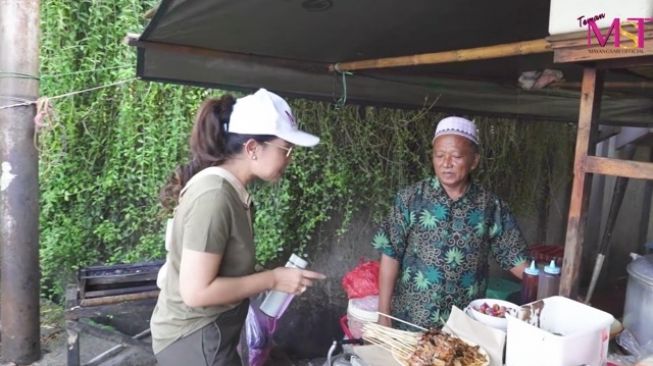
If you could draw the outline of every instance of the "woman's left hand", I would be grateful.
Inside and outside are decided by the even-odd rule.
[[[322,280],[327,277],[323,274],[312,271],[293,268],[280,267],[273,269],[274,282],[271,289],[288,293],[299,294],[305,292],[307,288],[313,285],[314,281],[318,280]]]

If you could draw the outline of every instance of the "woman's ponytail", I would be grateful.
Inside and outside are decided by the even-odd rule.
[[[160,193],[160,199],[164,208],[171,211],[178,205],[179,194],[186,183],[198,172],[210,166],[220,165],[237,151],[230,151],[228,124],[235,100],[231,95],[225,95],[218,99],[207,99],[201,105],[196,115],[194,124],[190,139],[190,162],[177,167],[171,175]]]

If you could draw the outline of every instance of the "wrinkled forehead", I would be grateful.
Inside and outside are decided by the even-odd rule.
[[[476,146],[473,142],[466,138],[456,135],[448,135],[450,134],[438,136],[435,140],[434,138],[433,147],[434,151],[475,151],[477,150]]]

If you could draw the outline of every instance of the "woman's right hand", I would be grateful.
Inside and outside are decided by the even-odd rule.
[[[327,277],[323,274],[312,271],[294,268],[283,267],[279,267],[272,270],[273,280],[272,289],[288,293],[297,294],[301,294],[309,287],[313,285],[315,280],[322,280]]]

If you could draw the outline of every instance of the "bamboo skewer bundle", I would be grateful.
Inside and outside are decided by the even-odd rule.
[[[363,339],[384,349],[403,361],[403,363],[407,363],[408,360],[415,351],[422,333],[404,331],[390,328],[374,323],[366,323],[363,327]]]
[[[430,337],[437,333],[436,337],[440,336],[439,331],[429,330],[379,312],[379,315],[388,317],[422,330],[418,332],[403,331],[391,328],[375,323],[364,323],[363,328],[363,339],[382,348],[392,354],[396,361],[405,366],[413,364],[436,366],[445,366],[451,364],[462,366],[479,366],[488,365],[489,358],[486,352],[479,347],[454,336],[444,335],[443,339],[437,340],[445,343],[431,343],[435,340]],[[446,353],[455,358],[449,359]],[[449,364],[440,355],[448,359]],[[452,353],[446,352],[455,352],[456,356]]]

